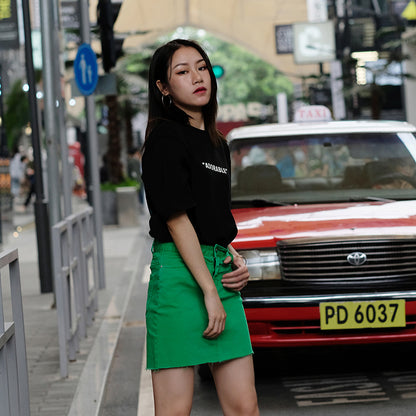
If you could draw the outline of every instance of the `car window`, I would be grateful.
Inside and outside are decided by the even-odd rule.
[[[415,199],[416,183],[416,140],[412,133],[344,133],[342,134],[320,134],[304,136],[297,136],[237,139],[230,143],[232,167],[232,195],[234,200],[264,199],[270,201],[292,203],[360,200],[368,198]]]

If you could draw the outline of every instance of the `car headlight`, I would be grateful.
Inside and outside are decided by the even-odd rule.
[[[276,250],[268,250],[265,249],[261,250],[243,250],[239,251],[239,254],[245,257],[247,261],[247,267],[250,274],[249,280],[268,280],[281,279],[280,268],[280,263],[278,255]]]

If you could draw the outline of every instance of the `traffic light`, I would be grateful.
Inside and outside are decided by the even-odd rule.
[[[97,20],[99,27],[101,43],[103,68],[106,73],[110,72],[111,68],[115,66],[117,60],[122,54],[122,46],[124,39],[119,39],[114,37],[113,27],[118,15],[121,5],[121,3],[112,4],[111,0],[99,0],[97,7]]]
[[[215,79],[219,79],[223,77],[225,73],[225,71],[223,67],[219,65],[213,65],[212,67],[214,75],[217,78]]]

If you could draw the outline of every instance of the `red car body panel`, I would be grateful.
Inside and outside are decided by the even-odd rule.
[[[341,240],[346,239],[385,238],[416,238],[416,201],[406,201],[396,202],[381,202],[339,203],[234,209],[233,212],[239,231],[232,245],[238,250],[244,250],[264,248],[275,248],[279,241]],[[416,281],[414,287],[406,290],[413,295],[406,298],[406,291],[400,292],[406,300],[406,328],[393,328],[370,330],[324,331],[320,329],[319,300],[303,302],[304,295],[294,300],[285,300],[285,294],[281,295],[282,302],[278,302],[280,295],[276,292],[270,295],[271,300],[276,299],[275,303],[271,302],[271,306],[251,307],[247,302],[244,304],[253,347],[289,347],[311,345],[374,343],[416,341]],[[332,293],[342,297],[342,292],[335,289]],[[331,301],[331,292],[326,292],[326,299]],[[391,295],[384,289],[386,300]],[[371,300],[371,293],[367,293],[367,299]],[[349,293],[349,299],[353,298],[354,294]],[[243,291],[243,301],[247,299]]]
[[[233,212],[239,231],[233,244],[239,249],[263,248],[274,247],[278,241],[291,239],[314,238],[348,238],[371,236],[392,236],[396,237],[402,233],[406,235],[412,234],[416,237],[416,201],[403,201],[399,202],[389,202],[326,204],[281,207],[249,208],[234,210]]]

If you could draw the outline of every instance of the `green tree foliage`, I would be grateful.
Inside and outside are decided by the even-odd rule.
[[[138,53],[128,55],[124,58],[120,60],[120,65],[118,66],[119,72],[126,74],[133,74],[140,77],[144,80],[148,80],[148,71],[152,55],[158,44],[154,44],[153,48],[145,48]]]
[[[214,46],[210,56],[211,62],[215,65],[220,65],[224,68],[225,72],[224,76],[218,81],[219,87],[219,98],[220,104],[231,104],[253,102],[259,102],[265,104],[275,104],[277,93],[286,93],[290,98],[293,94],[293,85],[290,80],[273,66],[267,63],[239,46],[214,39],[210,36],[209,40],[210,44]]]
[[[4,120],[7,137],[8,148],[10,152],[17,146],[23,129],[29,123],[29,105],[27,96],[22,87],[22,80],[17,80],[13,85],[5,101],[6,110],[4,116]]]
[[[270,64],[262,60],[243,48],[231,43],[226,42],[203,31],[192,28],[179,28],[178,30],[161,38],[154,44],[149,46],[139,53],[126,57],[122,65],[124,71],[131,74],[135,74],[147,79],[149,62],[154,51],[158,46],[172,39],[181,37],[198,41],[207,52],[213,65],[221,65],[225,71],[225,75],[218,80],[219,98],[220,104],[233,104],[246,103],[255,101],[265,104],[276,104],[276,94],[283,92],[287,94],[290,99],[293,94],[293,86],[289,78]]]

